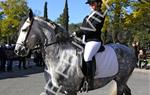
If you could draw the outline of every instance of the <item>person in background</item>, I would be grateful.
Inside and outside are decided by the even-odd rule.
[[[0,47],[0,71],[5,72],[6,66],[5,68],[6,62],[6,57],[7,57],[5,52],[6,48],[4,45]]]
[[[22,69],[27,69],[26,64],[26,57],[19,57],[19,63],[18,67],[21,71],[22,66],[24,68]]]
[[[137,62],[138,62],[138,58],[139,50],[139,42],[135,41],[132,43],[132,45],[135,51],[135,54]]]
[[[146,68],[147,64],[148,64],[146,52],[142,49],[140,49],[139,52],[138,56],[138,60],[139,66],[137,66],[141,69],[142,68]],[[142,63],[144,63],[143,67],[142,64]]]

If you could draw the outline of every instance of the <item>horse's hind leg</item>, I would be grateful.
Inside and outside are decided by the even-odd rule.
[[[130,88],[126,85],[128,84],[124,84],[117,82],[117,95],[124,95],[122,94],[128,95],[132,95],[131,92]]]
[[[126,84],[123,91],[125,94],[126,95],[131,95],[131,91],[129,87],[126,85],[128,84]]]

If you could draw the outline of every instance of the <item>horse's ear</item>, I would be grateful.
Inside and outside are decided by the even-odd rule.
[[[29,19],[32,20],[33,18],[33,14],[32,9],[29,9]]]

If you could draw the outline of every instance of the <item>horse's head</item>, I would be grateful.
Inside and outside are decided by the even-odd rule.
[[[28,17],[21,27],[19,32],[20,32],[18,39],[16,43],[15,52],[16,54],[22,56],[26,56],[28,53],[30,49],[34,49],[37,45],[41,47],[44,46],[46,45],[44,44],[51,43],[61,41],[64,39],[68,38],[69,37],[69,33],[64,31],[66,30],[64,29],[60,26],[55,23],[51,23],[46,21],[39,17],[34,17],[33,14],[32,10],[30,10]]]
[[[16,43],[15,51],[14,52],[18,55],[22,56],[26,56],[29,52],[29,50],[33,48],[38,44],[40,43],[39,37],[40,33],[39,35],[36,31],[40,31],[39,27],[38,29],[38,24],[36,20],[34,18],[32,10],[30,9],[28,17],[22,25],[19,31],[19,35],[18,39]]]

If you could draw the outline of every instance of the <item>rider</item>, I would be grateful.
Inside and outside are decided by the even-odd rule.
[[[80,26],[80,30],[74,33],[75,35],[79,37],[84,36],[85,38],[85,42],[84,59],[85,63],[86,61],[87,69],[87,73],[86,78],[88,82],[88,83],[92,88],[94,84],[93,85],[94,79],[94,72],[95,74],[94,68],[94,64],[93,59],[95,55],[98,51],[102,44],[101,35],[101,30],[103,26],[104,21],[104,17],[103,17],[101,9],[102,1],[103,0],[86,0],[88,1],[85,3],[89,5],[91,9],[91,13],[87,16],[84,18],[81,28]]]

